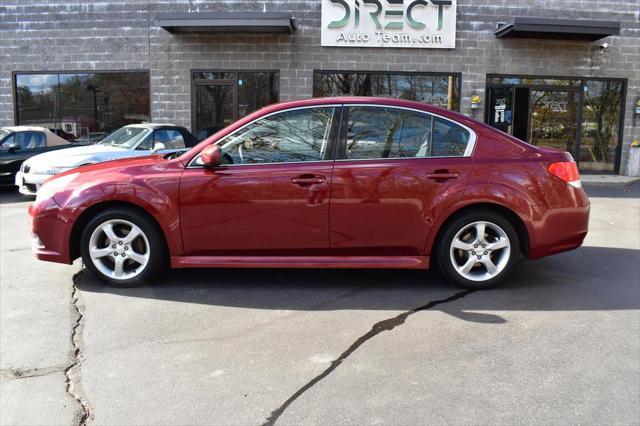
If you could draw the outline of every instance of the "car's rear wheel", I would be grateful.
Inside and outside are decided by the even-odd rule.
[[[81,238],[81,253],[84,263],[89,271],[98,278],[110,285],[118,287],[131,287],[140,285],[152,279],[164,265],[165,260],[163,240],[155,225],[148,218],[134,210],[119,208],[105,211],[93,217],[84,228]]]
[[[478,289],[489,288],[499,283],[509,276],[520,258],[520,253],[518,237],[513,225],[504,217],[492,211],[477,210],[464,213],[448,224],[441,237],[437,249],[437,259],[441,272],[449,279],[466,288]]]

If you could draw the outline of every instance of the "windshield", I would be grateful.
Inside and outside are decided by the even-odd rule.
[[[151,132],[150,129],[135,127],[124,127],[107,136],[97,144],[104,145],[116,146],[128,149],[132,149],[144,138]]]
[[[2,129],[0,129],[0,140],[1,140],[10,133],[12,133],[8,130]]]

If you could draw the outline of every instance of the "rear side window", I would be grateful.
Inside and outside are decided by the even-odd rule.
[[[383,107],[359,106],[351,106],[349,112],[346,147],[346,159],[419,158],[423,158],[439,156],[463,156],[470,136],[467,130],[449,121],[423,113],[409,110]],[[441,133],[434,137],[436,131]]]
[[[462,127],[450,121],[438,117],[434,117],[432,152],[431,156],[437,157],[446,156],[463,156],[467,148],[470,138],[470,133]]]

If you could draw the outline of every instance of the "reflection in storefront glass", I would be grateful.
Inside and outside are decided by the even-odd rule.
[[[488,124],[534,145],[552,147],[570,152],[579,162],[581,171],[600,172],[615,172],[617,150],[620,143],[621,110],[624,100],[624,81],[617,79],[556,79],[544,77],[491,76],[487,78],[489,107],[486,117]],[[510,110],[510,103],[513,107],[513,120],[502,120],[502,109]],[[578,124],[581,128],[578,135]]]
[[[196,102],[195,106],[196,110],[196,136],[198,140],[202,140],[220,130],[233,122],[234,118],[233,105],[233,85],[197,85],[195,94]]]
[[[239,72],[237,81],[238,87],[238,118],[241,118],[265,106],[278,102],[279,92],[279,74],[276,72]]]
[[[593,171],[614,171],[615,152],[619,137],[620,113],[622,90],[622,81],[585,81],[584,106],[582,120],[582,130],[581,147],[579,155],[581,168]]]
[[[529,141],[532,145],[550,147],[570,152],[573,152],[576,133],[576,102],[577,92],[535,90],[531,90],[530,98],[531,110],[531,121]]]
[[[412,74],[392,73],[360,73],[356,72],[340,73],[317,72],[314,76],[314,97],[321,97],[344,96],[344,95],[359,96],[390,97],[418,101],[458,111],[460,98],[459,87],[459,77],[455,75]]]
[[[147,72],[124,72],[120,73],[19,74],[16,75],[17,122],[21,125],[31,125],[63,130],[71,137],[95,140],[108,133],[125,125],[149,120],[149,76]]]

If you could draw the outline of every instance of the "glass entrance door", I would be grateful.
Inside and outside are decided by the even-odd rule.
[[[264,106],[278,102],[279,92],[279,73],[274,71],[193,71],[192,108],[192,123],[194,133],[198,140],[202,140],[241,118]]]
[[[213,84],[209,85],[197,85],[195,88],[195,135],[198,140],[202,140],[218,131],[230,124],[234,121],[234,105],[233,86],[228,84]]]
[[[508,134],[513,134],[512,122],[513,110],[512,106],[513,92],[513,88],[494,88],[489,91],[489,124],[494,127]]]

